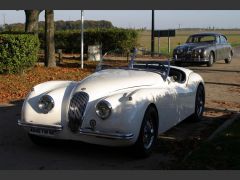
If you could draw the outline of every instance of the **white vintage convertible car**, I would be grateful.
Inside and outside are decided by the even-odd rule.
[[[80,81],[50,81],[34,86],[26,98],[23,104],[21,118],[17,123],[26,129],[31,139],[35,141],[46,138],[59,139],[74,140],[109,146],[128,146],[132,145],[136,147],[137,151],[145,155],[151,152],[158,135],[166,131],[185,119],[190,116],[195,120],[200,120],[204,110],[205,95],[203,78],[196,73],[188,69],[167,65],[162,62],[142,61],[137,62],[132,59],[128,67],[115,68],[106,66],[101,62],[96,72]]]

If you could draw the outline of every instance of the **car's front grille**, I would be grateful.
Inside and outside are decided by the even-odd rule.
[[[68,127],[72,130],[70,131],[76,132],[78,131],[80,126],[81,126],[83,120],[83,116],[86,108],[86,106],[89,100],[89,95],[87,93],[83,92],[78,92],[74,94],[70,102],[70,104],[68,114],[68,120],[69,118]]]

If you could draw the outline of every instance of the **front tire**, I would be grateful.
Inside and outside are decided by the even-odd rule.
[[[204,110],[205,100],[205,93],[204,86],[201,84],[200,84],[197,89],[197,91],[195,99],[195,111],[192,117],[194,121],[200,121],[202,118]]]
[[[209,60],[207,64],[208,67],[211,67],[213,64],[215,59],[214,56],[213,52],[210,52],[209,56]]]
[[[137,154],[138,155],[142,157],[146,157],[150,155],[151,154],[156,142],[158,133],[158,126],[157,124],[158,120],[158,116],[157,111],[153,106],[149,106],[146,111],[143,119],[139,135],[137,142],[135,144],[135,150]]]
[[[224,59],[226,64],[230,64],[232,60],[232,52],[230,50],[228,58]]]

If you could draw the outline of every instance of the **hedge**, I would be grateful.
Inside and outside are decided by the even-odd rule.
[[[89,45],[97,45],[101,44],[102,46],[103,53],[110,51],[112,51],[118,49],[119,52],[124,53],[128,52],[136,46],[137,46],[137,38],[138,34],[136,30],[129,30],[123,29],[114,28],[110,29],[93,29],[84,31],[84,51],[87,52],[87,49]],[[63,49],[64,52],[69,53],[79,53],[81,48],[81,31],[71,30],[69,31],[56,31],[55,34],[55,48],[58,49]],[[39,38],[41,43],[41,48],[44,48],[44,33],[40,32],[39,34]]]
[[[36,62],[38,58],[37,54],[38,54],[40,44],[37,36],[33,34],[19,34],[15,33],[17,34],[0,34],[0,73],[19,73],[23,71],[25,69],[33,66]]]

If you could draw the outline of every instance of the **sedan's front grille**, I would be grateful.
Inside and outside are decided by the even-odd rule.
[[[89,95],[87,93],[83,92],[78,92],[74,94],[70,102],[70,104],[68,114],[68,120],[69,118],[68,126],[71,130],[73,132],[77,132],[82,123],[83,119],[84,111],[85,113],[86,106],[89,100]]]

